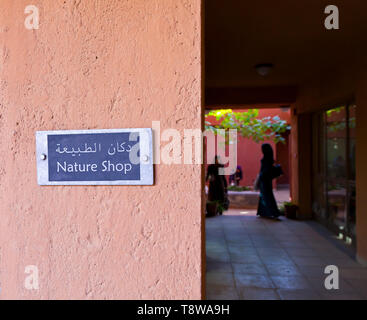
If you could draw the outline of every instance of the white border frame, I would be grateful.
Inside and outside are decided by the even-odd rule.
[[[133,128],[129,129],[109,129],[87,130],[67,130],[45,131],[36,131],[36,152],[37,174],[38,184],[41,185],[153,185],[154,181],[153,164],[152,128]],[[48,160],[48,135],[84,134],[105,133],[130,133],[132,132],[138,132],[140,135],[140,180],[124,180],[102,181],[49,181]],[[148,161],[143,161],[142,156],[148,156]],[[46,160],[42,159],[42,154],[46,155]]]

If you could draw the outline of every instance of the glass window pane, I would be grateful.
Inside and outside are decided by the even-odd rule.
[[[356,106],[352,104],[349,108],[349,148],[348,152],[349,162],[349,174],[348,181],[349,193],[348,224],[348,228],[347,233],[354,239],[356,235],[355,227],[356,217],[356,186],[355,182],[356,176],[356,157],[355,159],[356,151]]]
[[[346,225],[347,211],[346,198],[347,200],[347,187],[346,183],[347,173],[347,163],[346,159],[347,149],[347,125],[346,121],[347,115],[345,106],[335,108],[331,109],[326,112],[326,131],[327,177],[327,202],[329,221],[331,224],[340,230],[344,230]]]
[[[312,126],[313,138],[312,142],[313,148],[313,155],[312,159],[313,163],[313,177],[312,181],[313,197],[313,201],[312,206],[313,212],[318,220],[325,222],[328,218],[327,211],[327,206],[326,199],[327,195],[326,190],[326,175],[325,142],[325,113],[317,113],[313,115]]]

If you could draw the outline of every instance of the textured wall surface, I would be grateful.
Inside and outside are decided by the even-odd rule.
[[[0,299],[19,298],[74,298],[85,299],[108,298],[134,299],[201,298],[202,265],[201,250],[202,225],[201,206],[202,174],[200,165],[155,165],[155,186],[75,186],[41,187],[37,185],[35,154],[35,130],[49,130],[151,127],[153,119],[161,121],[161,128],[200,128],[202,124],[201,79],[201,16],[200,0],[72,0],[36,0],[31,3],[21,0],[1,0],[0,5],[0,224]],[[24,25],[24,8],[30,4],[36,5],[40,11],[40,25],[38,30],[27,30]],[[40,273],[40,289],[35,291],[26,290],[24,286],[26,265],[37,265]]]

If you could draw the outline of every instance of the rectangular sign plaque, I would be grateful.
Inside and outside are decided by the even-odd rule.
[[[36,131],[37,176],[39,185],[153,185],[153,164],[152,131],[149,127],[141,129],[122,129],[88,130],[46,131]]]

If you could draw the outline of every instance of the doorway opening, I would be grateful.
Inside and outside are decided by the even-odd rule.
[[[306,8],[302,2],[287,1],[274,5],[261,1],[249,2],[209,0],[204,2],[205,10],[205,107],[206,113],[231,109],[231,112],[245,112],[258,108],[262,118],[274,108],[281,119],[285,110],[292,130],[281,133],[285,143],[273,145],[275,158],[282,166],[284,174],[273,185],[276,198],[298,208],[296,219],[265,219],[255,216],[259,198],[253,187],[260,165],[260,145],[244,137],[239,137],[238,164],[241,168],[240,179],[226,177],[229,193],[229,210],[224,210],[222,215],[206,218],[206,298],[211,299],[338,299],[342,295],[344,299],[367,298],[367,292],[361,289],[367,270],[355,260],[355,251],[337,238],[354,243],[357,236],[356,229],[355,142],[355,105],[335,105],[335,101],[350,101],[352,89],[348,87],[350,82],[342,76],[337,79],[334,75],[353,70],[360,39],[364,36],[360,31],[357,21],[350,24],[350,29],[341,31],[334,37],[323,28],[324,8],[320,3],[309,4]],[[336,265],[347,274],[343,287],[337,292],[328,292],[324,286],[325,275],[324,270],[327,265]],[[359,9],[345,3],[339,6],[351,14]],[[325,103],[336,107],[324,110]],[[231,128],[231,120],[223,125]],[[302,12],[303,20],[295,12]],[[352,267],[354,272],[344,271]],[[316,221],[321,220],[328,228]],[[221,122],[220,117],[213,120]],[[347,40],[350,47],[344,45]]]
[[[253,106],[250,108],[211,110],[207,110],[205,117],[206,127],[213,130],[221,128],[227,130],[230,128],[237,130],[235,173],[225,176],[225,182],[229,209],[241,209],[252,212],[257,209],[260,193],[255,184],[260,171],[262,155],[261,146],[264,142],[270,144],[273,149],[276,164],[281,166],[282,172],[279,178],[273,181],[273,188],[277,204],[284,215],[284,203],[290,201],[290,180],[291,176],[290,165],[290,137],[291,133],[290,118],[290,108],[285,106],[274,108],[264,108]],[[207,178],[206,185],[206,193],[208,197],[209,186],[209,182]],[[205,170],[208,171],[208,165]]]

